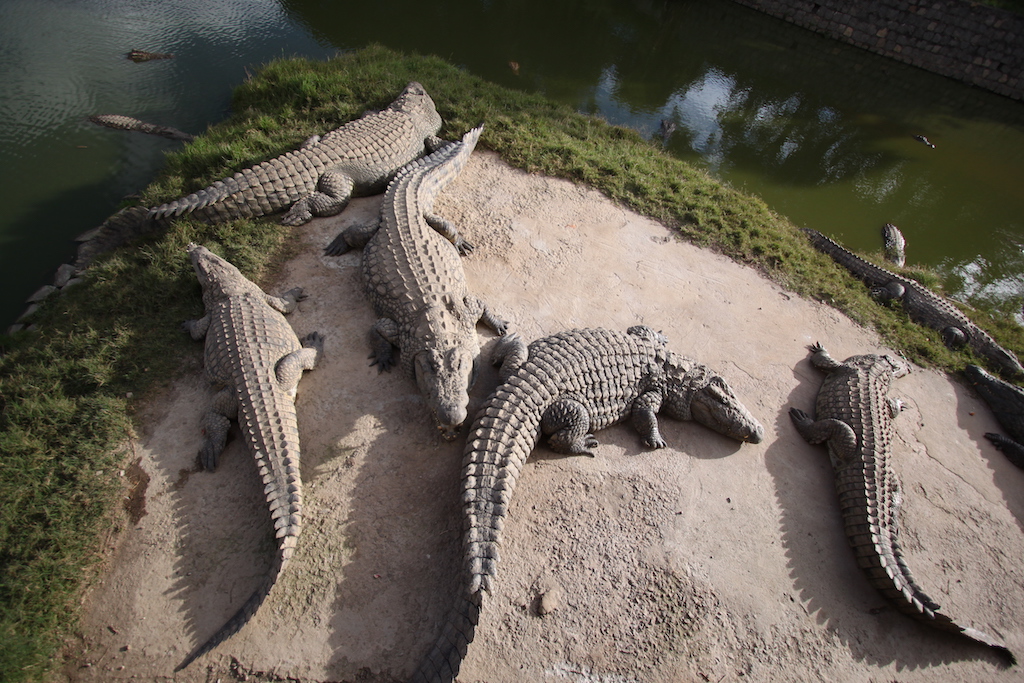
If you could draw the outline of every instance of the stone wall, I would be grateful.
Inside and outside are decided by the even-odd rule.
[[[1024,16],[963,0],[733,0],[738,3],[825,35],[894,59],[998,93],[1017,100],[1024,100]]]

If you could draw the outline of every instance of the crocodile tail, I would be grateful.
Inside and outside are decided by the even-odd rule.
[[[411,683],[452,683],[458,674],[469,644],[473,641],[482,603],[482,593],[478,591],[471,593],[462,593],[456,605],[452,610],[444,626],[441,634],[416,672],[411,679]]]
[[[282,544],[275,560],[274,566],[261,583],[234,615],[215,633],[204,643],[193,651],[175,668],[175,672],[183,670],[198,658],[210,652],[221,643],[242,629],[254,615],[271,591],[293,551],[293,543],[290,548]]]
[[[1016,658],[1005,645],[994,638],[978,630],[961,626],[940,610],[940,605],[931,598],[916,581],[906,563],[898,539],[898,531],[888,522],[873,515],[868,511],[878,507],[877,501],[869,500],[863,493],[863,472],[853,471],[837,478],[837,486],[848,539],[856,557],[858,565],[865,571],[870,583],[902,613],[916,620],[941,630],[959,634],[991,648],[1007,666],[1016,664]]]
[[[244,190],[250,186],[245,171],[241,171],[228,178],[222,179],[203,189],[189,195],[150,209],[149,214],[150,218],[159,218],[177,216],[199,210]]]
[[[462,584],[459,589],[459,595],[440,636],[412,680],[421,683],[449,682],[453,680],[474,636],[485,591],[491,591],[499,559],[498,548],[509,502],[521,469],[540,437],[541,406],[538,401],[539,395],[517,374],[495,390],[478,414],[464,452],[462,495],[464,522]]]

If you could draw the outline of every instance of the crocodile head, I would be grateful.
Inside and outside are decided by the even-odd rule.
[[[476,362],[474,354],[461,345],[444,349],[428,349],[421,351],[414,356],[413,364],[416,382],[436,421],[438,429],[445,440],[455,440],[468,415],[469,389],[472,385],[476,375]]]
[[[661,410],[672,417],[682,420],[693,420],[724,435],[737,440],[756,444],[761,442],[764,436],[764,428],[742,404],[724,378],[716,374],[709,368],[687,358],[668,352],[665,366],[666,376],[666,395]]]
[[[421,84],[417,82],[410,82],[388,108],[406,113],[421,121],[425,128],[424,133],[437,135],[442,125],[442,120],[432,99]]]
[[[225,296],[239,295],[250,291],[253,286],[240,272],[234,265],[214,254],[204,247],[191,242],[187,247],[196,275],[202,287],[204,300],[215,300]]]

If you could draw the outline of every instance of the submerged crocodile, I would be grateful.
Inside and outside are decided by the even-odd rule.
[[[175,57],[174,53],[158,53],[135,49],[131,49],[126,55],[127,58],[132,61],[137,63],[155,60],[170,59]]]
[[[679,420],[693,420],[739,441],[759,443],[765,430],[740,402],[724,379],[706,366],[667,350],[665,337],[647,327],[634,326],[625,333],[603,329],[572,330],[534,341],[527,348],[514,333],[499,340],[495,356],[501,363],[502,383],[480,409],[464,450],[462,493],[464,524],[462,581],[457,599],[440,636],[412,679],[417,683],[452,682],[473,639],[485,593],[492,591],[503,523],[521,468],[544,434],[553,451],[590,455],[598,443],[592,432],[629,419],[649,449],[667,446],[658,428],[659,411]]]
[[[985,436],[994,446],[1005,454],[1008,460],[1018,467],[1024,469],[1024,389],[994,376],[975,365],[968,365],[964,373],[974,388],[989,406],[1000,425],[1009,435],[1009,437],[996,433],[986,433]]]
[[[841,363],[831,358],[821,344],[810,346],[812,365],[827,374],[816,399],[816,420],[797,408],[790,408],[791,420],[803,438],[814,445],[825,441],[835,474],[835,482],[847,538],[861,567],[871,583],[901,612],[939,629],[959,634],[990,648],[1008,665],[1016,662],[1014,655],[995,638],[975,629],[962,626],[940,611],[940,607],[917,583],[905,562],[899,541],[901,488],[891,463],[894,434],[893,420],[903,404],[887,395],[892,380],[910,372],[909,365],[901,359],[885,355],[856,355]]]
[[[147,123],[129,116],[111,114],[113,115],[95,115],[89,116],[89,121],[95,124],[114,129],[141,132],[160,136],[173,140],[190,142],[194,140],[194,136],[172,127]]]
[[[411,82],[397,98],[384,110],[367,114],[323,135],[311,137],[298,149],[239,172],[185,197],[149,210],[150,218],[157,219],[189,213],[212,222],[270,214],[291,207],[281,221],[287,225],[300,225],[315,216],[328,216],[338,214],[353,196],[382,192],[398,169],[417,158],[441,141],[436,136],[442,123],[431,98],[420,83]]]
[[[197,340],[205,337],[205,372],[212,382],[221,387],[203,421],[205,440],[198,455],[205,469],[213,470],[226,441],[231,418],[239,422],[262,479],[274,523],[278,550],[270,573],[229,621],[177,667],[179,671],[241,629],[264,601],[293,554],[301,530],[302,506],[299,440],[294,404],[295,392],[303,371],[314,367],[323,351],[323,338],[315,332],[300,341],[283,315],[294,309],[302,289],[292,290],[281,298],[269,296],[226,261],[201,246],[190,244],[188,250],[203,291],[205,317],[184,323],[185,329]]]
[[[973,322],[948,300],[939,296],[912,279],[898,275],[862,259],[821,233],[810,229],[803,229],[815,247],[849,270],[854,276],[863,281],[871,288],[872,295],[883,301],[899,300],[912,321],[939,330],[945,343],[953,349],[967,344],[975,353],[993,363],[1000,371],[1010,376],[1024,376],[1024,368],[1013,353],[997,344],[994,339]]]
[[[373,327],[373,362],[382,372],[394,365],[393,347],[398,347],[403,370],[415,379],[444,439],[454,439],[468,414],[469,390],[476,376],[479,348],[476,326],[480,320],[500,335],[505,333],[506,324],[492,314],[483,302],[469,294],[460,255],[473,250],[453,225],[432,213],[435,198],[461,171],[474,148],[483,127],[470,130],[460,141],[448,144],[403,168],[387,189],[381,208],[381,221],[367,226],[354,226],[341,233],[326,249],[327,255],[339,255],[354,247],[363,246],[362,267],[365,291],[380,318]]]

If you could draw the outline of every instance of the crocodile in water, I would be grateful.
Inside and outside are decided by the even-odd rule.
[[[797,408],[789,410],[792,421],[803,438],[814,445],[825,441],[835,474],[835,483],[847,538],[861,567],[871,583],[901,612],[939,629],[959,634],[991,648],[1005,663],[1015,664],[1015,657],[1001,642],[978,630],[962,626],[940,611],[940,607],[917,584],[905,562],[899,540],[900,484],[891,463],[894,434],[893,420],[902,404],[887,395],[892,379],[908,374],[910,367],[904,360],[892,356],[870,354],[854,356],[841,363],[831,358],[821,345],[810,346],[812,365],[827,374],[816,399],[816,420]]]
[[[986,433],[985,437],[990,440],[997,449],[1001,450],[1014,465],[1024,469],[1024,389],[992,375],[976,365],[968,365],[964,372],[974,388],[989,406],[1000,425],[1009,435],[1009,437],[996,433]]]
[[[109,115],[93,115],[89,117],[89,121],[95,124],[110,128],[121,130],[135,131],[159,136],[174,140],[190,142],[194,140],[194,136],[172,127],[147,123],[129,116],[113,114]]]
[[[415,380],[445,439],[454,439],[468,415],[469,391],[476,374],[479,350],[476,326],[480,320],[500,335],[505,333],[506,323],[492,315],[487,306],[469,293],[460,256],[472,250],[453,225],[432,213],[436,196],[462,171],[482,131],[482,126],[469,131],[461,141],[448,144],[403,168],[386,190],[379,222],[368,226],[353,226],[342,233],[325,250],[330,256],[345,253],[349,248],[363,245],[362,268],[365,290],[380,318],[373,327],[374,362],[383,372],[394,364],[393,348],[398,347],[403,370]]]
[[[884,246],[884,252],[887,259],[899,267],[904,267],[906,260],[906,240],[900,229],[892,223],[885,223],[882,229],[882,234]]]
[[[298,149],[239,172],[204,189],[169,203],[150,209],[149,216],[156,219],[190,213],[212,222],[269,214],[291,207],[282,220],[285,225],[300,225],[315,216],[330,216],[340,212],[352,196],[382,192],[399,168],[422,155],[440,141],[436,136],[442,123],[431,98],[420,83],[412,82],[385,110],[367,114],[324,135],[311,137]]]
[[[299,288],[281,298],[269,296],[245,277],[231,264],[202,247],[191,243],[188,248],[195,271],[203,287],[204,317],[183,324],[195,340],[205,337],[205,373],[220,388],[203,420],[205,440],[198,456],[206,469],[214,469],[227,438],[230,418],[238,421],[261,476],[274,524],[278,548],[271,572],[237,612],[221,628],[176,668],[182,669],[241,629],[261,605],[293,554],[301,530],[302,506],[299,442],[294,400],[297,384],[304,370],[313,369],[323,350],[323,339],[315,332],[300,341],[282,314],[292,311],[302,294]]]
[[[862,259],[821,233],[810,229],[803,229],[815,247],[832,258],[871,288],[872,295],[884,301],[892,299],[899,300],[912,321],[939,330],[946,345],[954,348],[967,344],[975,353],[993,363],[1000,371],[1010,376],[1024,376],[1024,369],[1015,355],[995,342],[988,334],[974,323],[948,300],[936,294],[912,279],[898,275]]]
[[[592,432],[630,418],[648,448],[666,447],[658,427],[658,411],[680,420],[694,420],[736,440],[759,443],[765,434],[762,426],[750,415],[723,378],[704,365],[667,350],[665,337],[649,328],[637,325],[625,333],[603,329],[572,330],[534,341],[527,348],[514,333],[499,340],[496,357],[503,362],[500,373],[502,383],[480,409],[465,447],[462,492],[464,517],[463,570],[457,601],[441,634],[412,680],[421,683],[454,680],[475,631],[485,592],[490,592],[494,581],[502,526],[520,471],[543,435],[548,435],[550,448],[559,452],[590,455],[597,444]]]

